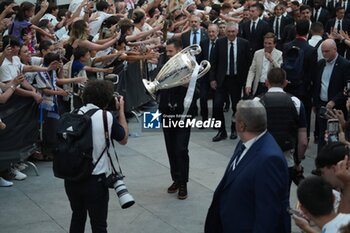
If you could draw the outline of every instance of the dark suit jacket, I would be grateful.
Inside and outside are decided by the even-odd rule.
[[[326,9],[322,7],[318,10],[322,10],[321,11],[318,18],[318,22],[320,22],[323,24],[324,28],[325,26],[328,21],[330,17],[329,11]],[[316,20],[312,15],[311,21],[312,19],[312,22],[315,22]]]
[[[184,48],[188,47],[191,43],[190,39],[191,31],[187,31],[187,32],[181,35],[182,47]],[[201,40],[206,40],[208,38],[207,31],[206,33],[205,29],[201,28],[199,29],[200,31],[200,36],[201,34],[200,40],[203,41]]]
[[[329,19],[325,27],[325,32],[330,33],[332,28],[336,28],[336,23],[337,19],[335,18],[331,18],[333,19]],[[342,28],[344,31],[349,33],[350,31],[350,20],[345,18],[343,18],[342,23]]]
[[[345,109],[345,103],[346,99],[343,93],[344,88],[347,84],[347,80],[350,80],[349,74],[350,72],[350,62],[341,56],[339,55],[334,65],[329,84],[328,91],[328,101],[333,100],[335,103],[337,109]],[[320,106],[320,99],[319,97],[321,89],[321,80],[324,67],[326,62],[325,60],[321,60],[318,64],[317,74],[314,81],[315,85],[314,92],[314,106]]]
[[[213,59],[211,63],[211,68],[209,76],[211,81],[216,80],[219,88],[225,79],[226,73],[228,66],[227,62],[228,58],[228,40],[226,36],[217,40],[216,42],[215,51],[213,55]],[[237,37],[237,60],[236,58],[237,76],[241,85],[245,84],[250,65],[251,61],[251,58],[249,50],[249,43],[247,40]]]
[[[291,232],[290,221],[290,217],[286,210],[289,205],[288,174],[287,164],[283,153],[270,133],[267,132],[252,145],[233,171],[230,162],[223,178],[214,192],[214,197],[208,212],[205,224],[205,233],[284,233]],[[241,145],[240,141],[236,149]]]
[[[280,23],[280,36],[282,40],[283,36],[284,29],[287,25],[293,23],[291,22],[293,21],[288,18],[284,16],[282,16],[282,17],[279,23]],[[270,18],[269,21],[270,28],[272,28],[276,36],[277,36],[277,32],[275,32],[275,29],[274,25],[275,19],[276,17],[274,16]]]
[[[252,35],[250,27],[251,25],[251,20],[241,24],[241,29],[239,30],[241,35],[240,36],[245,39],[249,41],[251,55],[253,55],[255,51],[260,49],[263,48],[263,38],[265,34],[269,32],[273,32],[272,28],[270,26],[267,22],[263,20],[259,20],[256,26],[255,33],[255,35]]]
[[[210,60],[209,56],[208,58],[209,54],[209,45],[211,42],[208,37],[208,39],[204,40],[201,40],[200,44],[202,51],[197,57],[197,59],[198,63],[199,63],[204,60],[206,60],[210,62],[212,65],[212,60]],[[209,72],[203,77],[200,79],[209,79],[210,69]],[[212,52],[214,53],[211,55],[212,59],[215,51]],[[215,49],[216,44],[214,47],[214,51]],[[211,68],[212,70],[212,67]]]
[[[303,84],[298,87],[294,89],[289,89],[288,84],[286,88],[286,91],[298,97],[307,96],[311,97],[312,94],[310,94],[312,77],[313,77],[316,71],[317,63],[317,50],[313,47],[309,45],[307,41],[300,38],[297,38],[292,41],[284,45],[283,54],[285,55],[287,50],[294,46],[301,48],[304,52],[304,62],[303,66],[304,70],[304,74],[302,78],[303,82]]]
[[[337,49],[338,53],[342,56],[344,56],[346,49],[347,51],[348,46],[343,43],[342,41],[336,40],[335,41],[337,45]],[[333,18],[329,20],[328,21],[325,28],[325,32],[330,33],[332,28],[336,28],[337,24],[336,25],[337,19],[335,18]],[[346,32],[350,33],[350,20],[345,18],[343,18],[342,23],[342,30]]]

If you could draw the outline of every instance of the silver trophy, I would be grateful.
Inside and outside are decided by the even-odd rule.
[[[167,89],[175,87],[189,83],[191,79],[193,71],[197,64],[195,56],[201,52],[201,47],[197,44],[187,47],[168,60],[168,61],[162,68],[156,77],[154,81],[151,81],[143,79],[143,82],[147,90],[154,99],[156,99],[155,93],[161,89]],[[201,77],[207,73],[211,67],[209,62],[207,60],[204,60],[200,63],[200,67],[197,79]]]

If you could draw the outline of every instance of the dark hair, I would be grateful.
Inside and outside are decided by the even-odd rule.
[[[121,35],[124,35],[127,31],[129,29],[134,27],[133,22],[128,19],[123,19],[119,21],[119,23]]]
[[[103,0],[101,0],[97,2],[96,5],[96,10],[99,11],[104,11],[104,10],[109,8],[109,6],[110,6],[108,2]]]
[[[334,211],[333,207],[334,197],[332,190],[332,186],[321,177],[315,176],[311,176],[303,180],[299,185],[297,189],[297,196],[299,201],[304,208],[311,214],[315,217],[319,217],[327,215]]]
[[[166,45],[170,45],[173,44],[176,49],[181,49],[182,47],[182,43],[180,39],[174,38],[169,38],[171,39],[167,40]]]
[[[48,7],[45,13],[50,13],[50,14],[54,11],[58,9],[58,7],[55,3],[51,2],[50,2]]]
[[[312,12],[312,8],[308,5],[304,5],[300,6],[300,10],[299,8],[300,12],[301,12],[305,10],[310,10],[308,11]]]
[[[264,40],[269,38],[273,38],[274,40],[273,41],[275,45],[277,41],[277,39],[274,33],[270,32],[269,32],[265,34],[264,39]]]
[[[62,20],[62,17],[65,17],[68,10],[63,8],[64,9],[59,9],[59,11],[57,15],[57,20],[60,21]]]
[[[51,62],[56,61],[60,61],[60,57],[59,54],[55,53],[47,53],[44,57],[44,58],[43,62],[45,66],[51,65],[50,64]]]
[[[16,46],[20,47],[21,45],[17,37],[11,36],[4,36],[2,42],[3,40],[3,44],[2,46],[3,50],[10,44],[11,47],[15,47]]]
[[[148,14],[150,18],[154,18],[153,17],[155,13],[157,8],[155,7],[153,7],[149,9]]]
[[[42,29],[48,29],[48,25],[50,22],[50,20],[48,19],[43,19],[41,20],[40,20],[37,26]],[[38,32],[36,32],[36,34],[37,42],[40,43],[41,41],[42,34]]]
[[[53,43],[50,41],[46,40],[42,40],[39,45],[39,51],[41,52],[43,50],[48,50],[51,45],[52,47]]]
[[[20,6],[18,11],[16,15],[16,20],[18,21],[22,21],[26,19],[25,12],[30,10],[35,7],[35,5],[29,2],[23,2]]]
[[[132,19],[134,23],[135,24],[140,23],[142,19],[146,18],[145,17],[145,13],[139,10],[136,10],[133,12]]]
[[[250,6],[250,8],[253,7],[257,8],[260,12],[260,15],[264,12],[265,8],[263,4],[257,2],[257,3],[254,4]]]
[[[101,28],[105,27],[109,28],[118,23],[120,19],[120,17],[116,16],[111,16],[109,17],[103,21],[102,26],[101,24]]]
[[[82,98],[83,103],[86,104],[91,103],[97,106],[102,109],[106,108],[108,104],[109,104],[113,97],[114,89],[112,82],[103,80],[90,80],[86,85],[83,91]]]
[[[301,4],[297,1],[292,1],[291,4],[296,6],[299,7],[300,5]]]
[[[324,28],[322,23],[318,22],[314,22],[313,24],[312,22],[311,29],[310,28],[311,32],[319,34],[323,33]]]
[[[272,86],[276,86],[276,85],[280,86],[283,85],[286,79],[286,72],[281,68],[272,68],[269,72],[268,71],[267,78],[269,82]]]
[[[222,4],[221,9],[223,10],[227,9],[231,9],[232,7],[231,3],[226,2]]]
[[[346,154],[349,154],[345,145],[339,142],[332,142],[327,144],[320,150],[320,151],[317,155],[315,161],[316,168],[319,169],[325,167],[329,167],[333,165],[336,165],[339,161],[343,160]]]
[[[310,22],[307,20],[301,19],[303,20],[298,20],[296,24],[296,31],[297,35],[302,36],[306,36],[309,32],[309,28]]]
[[[342,6],[337,6],[339,7],[336,7],[335,11],[338,12],[340,10],[344,10],[346,9]]]
[[[78,60],[82,57],[86,55],[89,51],[89,49],[85,47],[78,46],[78,47],[74,49],[73,53],[74,57],[74,60]]]
[[[0,12],[3,12],[6,8],[7,6],[15,2],[13,1],[15,0],[4,0],[0,2]]]

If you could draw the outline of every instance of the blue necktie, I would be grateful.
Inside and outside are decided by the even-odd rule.
[[[236,150],[233,156],[233,160],[229,168],[229,171],[233,171],[231,170],[236,167],[241,157],[243,152],[246,148],[244,144],[242,142],[236,149]]]
[[[198,31],[194,31],[193,34],[193,38],[192,45],[197,44],[197,35]]]

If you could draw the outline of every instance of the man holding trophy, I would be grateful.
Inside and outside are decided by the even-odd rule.
[[[173,182],[166,192],[171,193],[178,193],[177,197],[182,200],[187,198],[187,185],[189,174],[189,152],[188,148],[191,129],[191,125],[186,124],[193,118],[195,101],[198,97],[198,92],[196,86],[196,80],[210,70],[210,64],[207,60],[202,61],[200,65],[197,64],[195,56],[201,52],[201,48],[198,44],[190,46],[182,50],[182,45],[180,40],[171,38],[167,41],[166,50],[167,62],[161,68],[157,76],[153,82],[144,80],[144,85],[154,99],[157,92],[159,99],[159,110],[162,114],[161,119],[164,124],[162,125],[166,147],[170,165],[170,171]],[[164,122],[170,124],[166,126]]]

